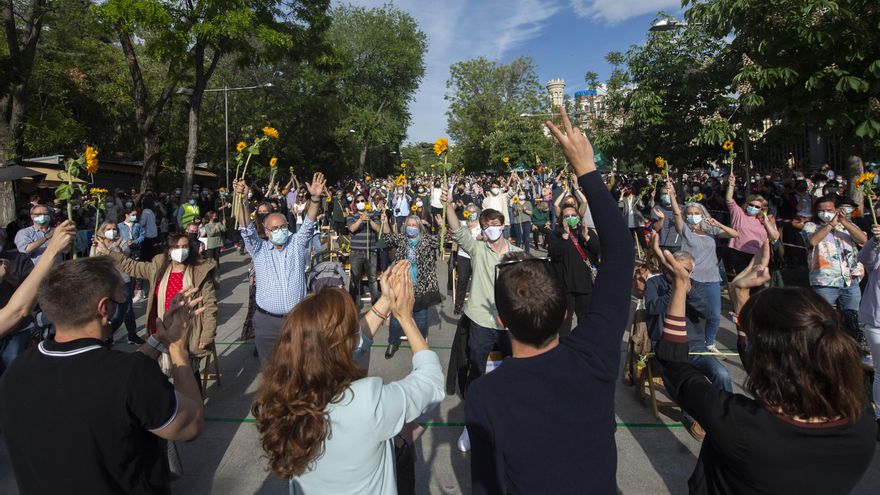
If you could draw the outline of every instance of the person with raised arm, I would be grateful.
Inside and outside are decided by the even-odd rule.
[[[748,376],[745,386],[751,397],[722,390],[712,384],[688,359],[688,337],[685,326],[686,300],[691,282],[688,269],[667,250],[661,260],[673,276],[674,284],[664,322],[663,336],[656,349],[656,354],[663,366],[669,389],[681,407],[702,424],[707,433],[688,487],[691,494],[811,493],[833,495],[850,493],[867,470],[874,454],[876,427],[865,396],[865,382],[857,343],[842,330],[835,310],[816,293],[806,288],[768,288],[751,297],[742,310],[738,330],[740,355]]]
[[[551,493],[555,495],[592,493],[615,494],[617,458],[615,440],[614,391],[620,367],[620,346],[629,315],[631,279],[634,268],[634,250],[627,227],[595,166],[592,147],[585,135],[573,126],[561,107],[563,130],[548,121],[547,125],[576,174],[592,210],[602,254],[589,311],[580,320],[570,336],[560,339],[557,332],[569,309],[564,286],[548,271],[546,260],[519,253],[507,254],[495,270],[498,282],[493,285],[496,325],[509,331],[513,353],[496,370],[474,381],[467,390],[465,403],[466,423],[472,445],[471,460],[472,493],[479,495],[507,493]]]

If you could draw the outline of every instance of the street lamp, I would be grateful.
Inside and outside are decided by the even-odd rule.
[[[269,88],[274,87],[273,83],[269,82],[252,86],[230,88],[225,86],[222,88],[207,89],[203,91],[206,93],[213,92],[223,92],[224,96],[224,108],[225,150],[225,164],[226,186],[227,192],[230,188],[229,173],[229,145],[228,122],[228,93],[231,91],[242,91]],[[182,88],[177,89],[177,95],[192,96],[194,92],[192,88]],[[281,72],[276,72],[276,77]]]

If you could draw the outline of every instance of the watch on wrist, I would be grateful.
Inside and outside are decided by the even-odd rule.
[[[154,335],[150,335],[146,343],[159,352],[164,354],[168,352],[167,347],[158,340]]]

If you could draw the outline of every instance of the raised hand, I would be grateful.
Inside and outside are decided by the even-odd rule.
[[[654,215],[659,219],[665,219],[665,215],[661,209],[655,207],[653,210]]]
[[[317,172],[313,175],[313,179],[311,183],[307,182],[306,185],[308,191],[311,195],[313,199],[317,200],[321,195],[324,190],[326,185],[326,181],[323,174],[319,172]]]
[[[192,288],[180,292],[173,298],[168,309],[165,313],[163,318],[157,318],[157,337],[165,346],[186,346],[186,338],[193,318],[203,312],[205,308],[196,308],[203,298],[193,298],[198,289]]]
[[[391,288],[393,295],[391,309],[394,315],[400,320],[412,318],[414,299],[413,283],[409,274],[409,262],[405,260],[394,267],[390,281]]]
[[[872,235],[876,238],[874,239],[880,240],[880,225],[876,224],[873,224],[871,228],[872,230]]]
[[[561,145],[563,153],[577,175],[580,176],[596,170],[593,148],[585,135],[578,129],[574,129],[567,114],[564,105],[560,108],[563,130],[561,130],[549,121],[545,123],[551,133]]]
[[[673,275],[675,286],[683,286],[689,289],[690,285],[690,272],[675,258],[671,252],[667,250],[663,250],[662,252],[663,256],[659,258],[664,267]]]
[[[449,191],[448,187],[443,187],[442,190],[440,199],[442,204],[443,203],[444,203],[451,206],[454,206],[454,202],[452,196],[449,192]]]
[[[249,188],[246,183],[243,179],[237,179],[233,181],[233,189],[235,193],[241,196],[246,196],[249,191]]]
[[[70,220],[66,220],[53,229],[51,236],[48,242],[47,250],[57,254],[63,251],[69,247],[76,236],[76,224]]]

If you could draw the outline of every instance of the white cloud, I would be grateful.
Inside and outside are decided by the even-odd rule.
[[[551,17],[560,11],[560,0],[447,0],[441,4],[422,0],[398,0],[391,3],[415,17],[421,29],[428,37],[428,51],[425,59],[426,73],[410,107],[412,122],[408,132],[407,142],[432,141],[446,133],[446,117],[447,103],[444,99],[450,64],[483,55],[491,59],[501,59],[529,41],[541,35]],[[371,7],[380,6],[385,0],[350,0],[353,4]]]
[[[615,24],[640,15],[656,13],[661,10],[679,11],[681,7],[681,0],[570,0],[571,8],[581,17],[611,24]]]

